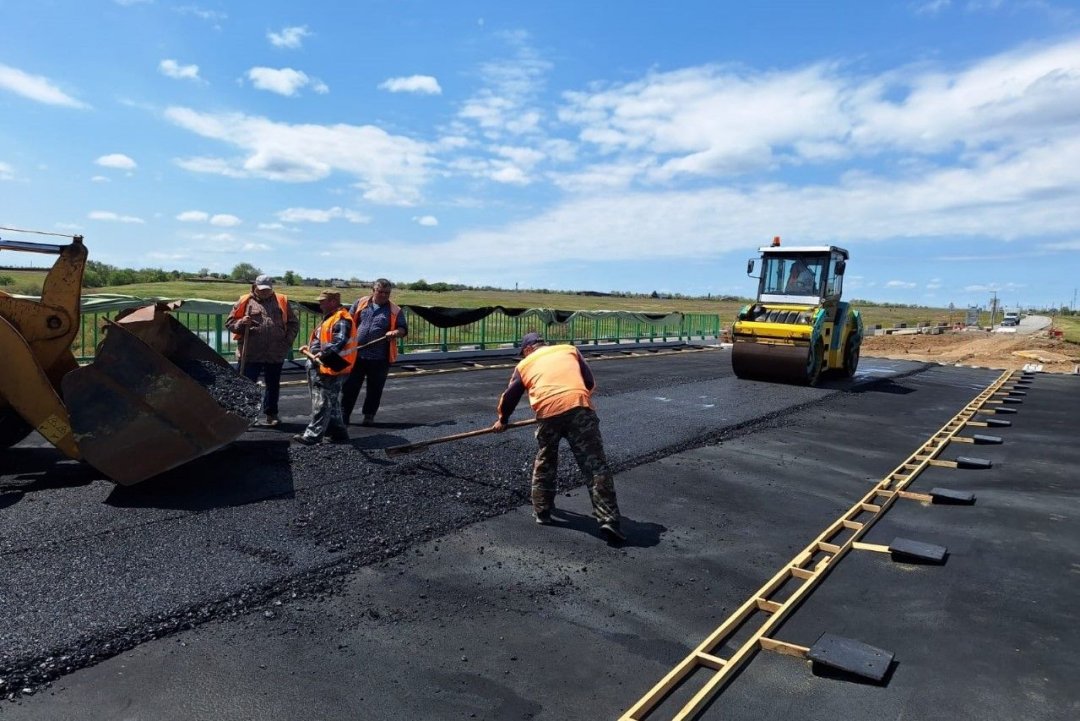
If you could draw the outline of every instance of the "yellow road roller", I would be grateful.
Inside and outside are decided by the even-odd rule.
[[[734,374],[742,378],[816,385],[825,373],[847,377],[853,376],[858,366],[863,329],[860,312],[841,301],[843,276],[849,255],[847,250],[832,245],[810,246],[783,246],[777,236],[770,246],[760,248],[760,272],[756,302],[742,307],[732,328],[732,362]],[[747,275],[754,277],[756,258],[747,263]]]

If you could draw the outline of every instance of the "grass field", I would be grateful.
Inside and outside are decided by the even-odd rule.
[[[1074,343],[1080,343],[1080,317],[1076,316],[1057,316],[1054,320],[1054,327],[1062,329],[1064,333],[1063,338],[1067,341]]]
[[[746,301],[726,301],[699,299],[628,298],[581,295],[570,293],[536,293],[507,291],[452,291],[440,293],[399,289],[394,291],[394,301],[400,304],[470,308],[498,305],[515,308],[552,308],[562,310],[621,310],[657,313],[663,312],[718,313],[725,324],[732,322],[739,309]],[[147,298],[180,299],[200,298],[212,300],[233,301],[250,289],[247,283],[178,281],[88,289],[86,293],[113,293]],[[941,308],[902,308],[871,305],[859,305],[865,324],[871,327],[878,324],[888,328],[900,323],[911,325],[919,323],[961,322],[964,311]],[[14,285],[0,288],[10,293],[38,294],[45,271],[0,271],[16,280]],[[320,288],[303,286],[283,287],[279,288],[294,300],[315,301]],[[1061,325],[1066,329],[1066,337],[1075,342],[1080,341],[1080,320],[1065,318]],[[367,291],[363,288],[342,288],[342,301],[347,304]],[[982,314],[981,323],[989,323],[988,314]]]

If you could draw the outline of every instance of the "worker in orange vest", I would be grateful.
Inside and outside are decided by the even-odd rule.
[[[546,345],[539,333],[529,331],[521,340],[521,360],[515,368],[508,386],[501,396],[497,408],[497,419],[490,429],[497,434],[503,431],[523,394],[527,393],[538,423],[535,435],[539,446],[532,471],[531,494],[535,521],[542,525],[551,524],[557,486],[558,446],[565,437],[586,481],[599,529],[609,542],[623,541],[613,475],[607,464],[598,419],[591,401],[595,383],[591,369],[573,345]]]
[[[340,292],[325,290],[319,294],[318,299],[323,318],[319,326],[313,329],[308,344],[299,350],[309,357],[307,371],[312,405],[311,420],[304,432],[293,436],[293,440],[304,445],[312,445],[325,439],[334,442],[346,442],[350,439],[341,414],[340,399],[341,387],[356,361],[356,341],[355,326],[349,311],[340,304]]]
[[[342,392],[342,406],[343,418],[348,425],[362,386],[367,382],[367,389],[362,409],[363,419],[360,425],[371,426],[379,408],[388,373],[397,356],[397,339],[407,336],[408,326],[404,309],[389,300],[393,286],[389,280],[381,278],[373,282],[371,294],[357,300],[352,306],[350,311],[356,325],[359,350],[356,363],[344,384]]]
[[[266,419],[255,424],[271,427],[279,425],[279,412],[280,380],[284,361],[299,331],[299,320],[286,295],[274,292],[274,279],[268,275],[259,275],[253,284],[250,293],[243,295],[234,306],[226,322],[226,327],[232,332],[237,345],[237,355],[241,374],[255,382],[263,375],[265,387],[261,409]]]

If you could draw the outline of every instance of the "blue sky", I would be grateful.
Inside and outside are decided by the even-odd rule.
[[[838,244],[851,250],[846,295],[880,301],[960,306],[986,303],[994,290],[1006,305],[1070,304],[1080,276],[1080,5],[1062,0],[943,0],[800,2],[483,1],[211,2],[200,0],[0,0],[0,226],[84,234],[93,259],[117,265],[227,271],[243,260],[274,274],[459,282],[480,285],[749,295],[756,287],[745,275],[745,260],[777,234],[788,244]],[[43,257],[11,255],[0,263],[47,262]]]

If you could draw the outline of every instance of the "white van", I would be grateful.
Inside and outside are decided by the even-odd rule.
[[[1001,322],[1001,326],[1018,326],[1020,319],[1020,313],[1016,311],[1006,311]]]

